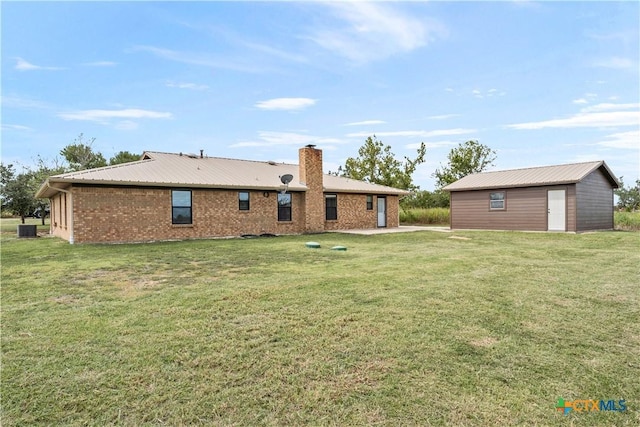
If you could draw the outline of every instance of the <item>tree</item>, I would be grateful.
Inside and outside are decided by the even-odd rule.
[[[372,183],[408,190],[417,190],[419,187],[413,184],[412,176],[417,166],[425,161],[426,147],[423,142],[418,149],[416,158],[412,160],[405,156],[403,163],[396,159],[389,146],[384,146],[382,141],[378,141],[375,135],[372,137],[368,137],[363,145],[358,152],[358,157],[354,158],[350,157],[346,160],[345,167],[339,171],[343,176]]]
[[[136,154],[131,153],[128,151],[119,151],[115,156],[111,157],[109,161],[109,165],[113,165],[131,162],[140,160],[141,156]]]
[[[451,150],[448,156],[449,165],[436,170],[433,175],[436,179],[436,185],[439,189],[460,179],[470,174],[484,171],[487,167],[492,166],[496,158],[496,152],[488,147],[475,140],[470,140]]]
[[[618,196],[618,200],[617,207],[628,212],[632,212],[640,209],[640,180],[635,180],[635,187],[630,187],[628,188],[624,187],[623,178],[624,177],[620,177],[620,188],[614,190],[615,195]]]
[[[29,172],[21,173],[16,175],[13,165],[9,164],[8,166],[0,165],[0,193],[2,200],[2,209],[7,209],[12,211],[16,215],[20,216],[23,224],[25,223],[25,217],[32,213],[35,207],[35,199],[32,190],[32,176]]]
[[[45,225],[45,219],[49,211],[50,203],[49,199],[35,198],[35,194],[48,177],[66,172],[66,168],[61,164],[57,158],[51,163],[48,162],[39,155],[36,160],[37,165],[37,169],[30,172],[31,177],[30,188],[34,197],[34,202],[35,212],[38,212],[42,221],[42,225]]]
[[[107,162],[102,154],[98,152],[94,152],[92,146],[96,138],[91,138],[86,144],[84,141],[82,132],[74,141],[73,143],[68,145],[61,150],[60,153],[68,162],[71,171],[76,171],[105,166],[107,166]]]
[[[415,209],[446,208],[450,207],[449,194],[441,190],[436,190],[432,192],[427,190],[421,190],[415,192],[409,196],[401,199],[401,206],[405,209]]]

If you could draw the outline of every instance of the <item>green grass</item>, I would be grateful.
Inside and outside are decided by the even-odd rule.
[[[2,425],[390,425],[540,425],[549,426],[638,425],[640,421],[640,251],[640,233],[620,232],[573,234],[494,232],[416,232],[373,236],[332,234],[239,240],[206,240],[133,245],[71,245],[56,238],[18,239],[11,233],[2,236]],[[553,405],[559,399],[627,399],[627,412],[558,414]],[[322,243],[322,249],[305,249],[308,239]],[[349,247],[345,253],[327,248],[339,244]]]
[[[449,212],[449,208],[429,208],[427,209],[416,208],[412,209],[400,209],[400,221],[402,224],[411,225],[419,224],[424,225],[449,225],[450,221]]]
[[[640,231],[640,212],[615,212],[614,217],[615,228],[620,230],[635,231]]]
[[[22,223],[20,218],[2,218],[0,221],[0,232],[5,233],[12,233],[17,234],[17,226]],[[37,225],[37,229],[39,234],[48,233],[50,229],[50,219],[48,218],[45,219],[45,226],[42,225],[42,219],[34,218],[25,218],[25,224]]]

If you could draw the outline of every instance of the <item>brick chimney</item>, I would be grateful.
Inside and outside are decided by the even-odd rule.
[[[299,174],[301,183],[307,186],[307,190],[304,196],[305,222],[305,232],[311,233],[324,232],[325,214],[323,184],[323,174],[322,151],[315,148],[315,145],[307,145],[299,150]]]

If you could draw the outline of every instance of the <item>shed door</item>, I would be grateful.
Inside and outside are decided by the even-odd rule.
[[[566,231],[566,201],[565,190],[548,190],[548,231]]]
[[[377,200],[377,226],[380,227],[386,227],[386,198],[384,197],[378,197]]]

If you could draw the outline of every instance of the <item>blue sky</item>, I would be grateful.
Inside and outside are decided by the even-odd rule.
[[[119,151],[204,152],[213,156],[297,163],[297,148],[312,143],[324,150],[325,170],[336,170],[373,133],[399,156],[413,156],[420,141],[427,144],[427,161],[417,169],[413,179],[422,189],[433,190],[433,173],[454,146],[473,138],[497,151],[496,170],[603,159],[628,184],[640,176],[640,103],[639,39],[640,3],[634,2],[277,2],[1,2],[2,35],[2,162],[30,165],[38,154],[51,160],[80,134],[95,139],[94,147],[108,158]]]

